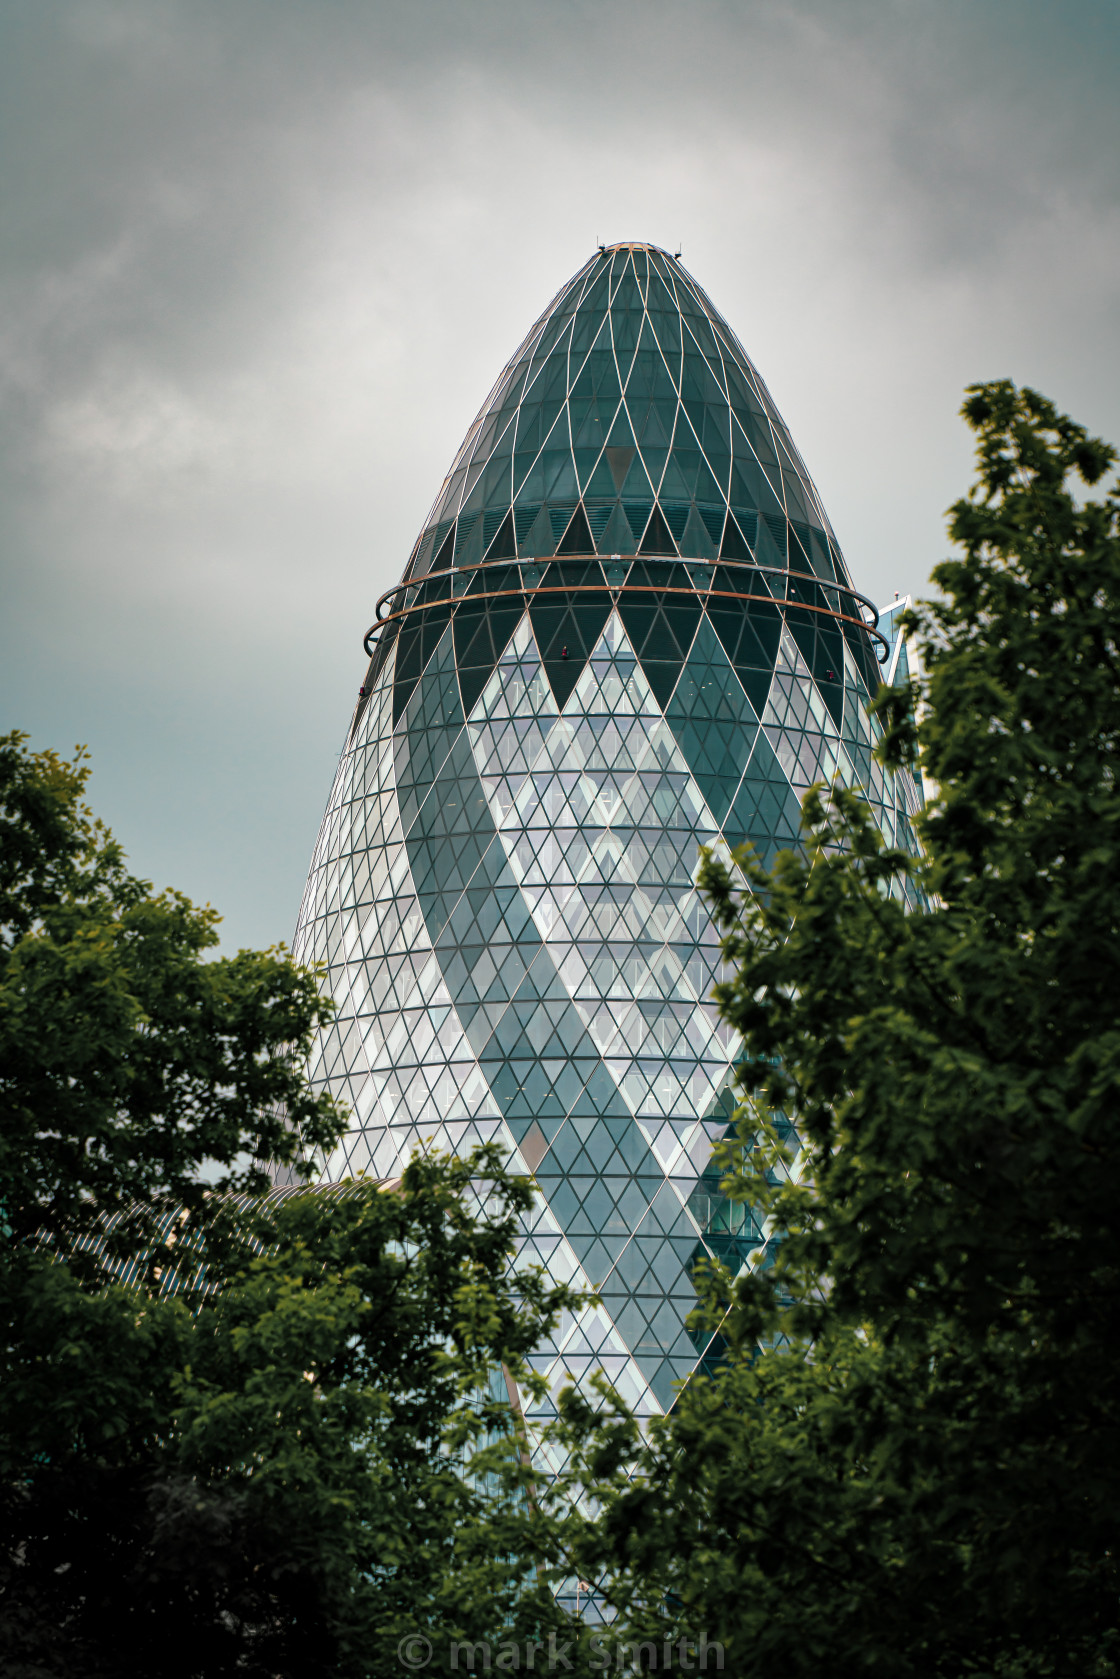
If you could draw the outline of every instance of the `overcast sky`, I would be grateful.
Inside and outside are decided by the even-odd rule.
[[[968,381],[1003,375],[1036,385],[1095,430],[1120,440],[1120,97],[1120,0],[389,0],[0,0],[0,555],[0,726],[26,728],[36,744],[93,749],[92,797],[143,874],[221,909],[229,946],[289,940],[316,834],[364,663],[360,642],[378,595],[396,579],[455,449],[501,366],[545,303],[600,242],[635,238],[677,247],[762,371],[820,488],[857,586],[881,599],[921,587],[945,547],[943,509],[968,483],[971,451],[956,412]]]

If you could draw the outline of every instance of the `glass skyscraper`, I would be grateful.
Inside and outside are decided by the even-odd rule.
[[[650,245],[601,248],[560,292],[519,346],[469,430],[395,587],[379,603],[365,645],[370,658],[313,859],[294,944],[297,959],[324,962],[339,1014],[315,1044],[310,1076],[350,1104],[353,1122],[325,1175],[392,1177],[419,1144],[459,1151],[496,1139],[540,1188],[524,1254],[601,1296],[539,1359],[556,1377],[602,1366],[640,1414],[662,1411],[704,1352],[684,1327],[695,1300],[690,1269],[704,1251],[744,1259],[760,1242],[748,1212],[727,1207],[709,1162],[712,1140],[727,1130],[736,1044],[707,1000],[719,966],[718,940],[693,883],[701,843],[752,841],[764,858],[797,841],[800,795],[822,777],[863,786],[889,838],[908,845],[917,792],[908,777],[886,778],[874,762],[866,703],[887,661],[903,657],[894,631],[854,589],[818,495],[765,385],[728,325],[675,257]]]

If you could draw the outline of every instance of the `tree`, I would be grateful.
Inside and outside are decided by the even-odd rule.
[[[565,1622],[543,1582],[535,1581],[517,1433],[501,1369],[531,1387],[524,1357],[550,1329],[567,1292],[549,1289],[539,1275],[508,1272],[518,1222],[533,1198],[528,1182],[507,1176],[494,1149],[466,1160],[415,1159],[390,1193],[368,1183],[293,1193],[254,1211],[253,1229],[264,1250],[205,1297],[151,1296],[115,1284],[84,1291],[62,1264],[47,1267],[5,1374],[3,1529],[7,1556],[0,1620],[5,1675],[129,1676],[346,1676],[398,1672],[397,1648],[403,1638],[427,1638],[435,1671],[443,1671],[456,1641],[541,1638]]]
[[[524,1360],[572,1298],[534,1272],[510,1273],[515,1231],[533,1193],[487,1149],[464,1161],[416,1159],[389,1193],[371,1182],[266,1195],[265,1158],[308,1172],[314,1150],[332,1145],[344,1116],[308,1090],[302,1069],[313,1027],[325,1010],[314,976],[276,950],[208,961],[217,916],[129,876],[120,849],[81,803],[86,770],[9,736],[0,743],[0,1322],[0,1669],[12,1679],[108,1679],[126,1675],[359,1675],[394,1671],[401,1636],[429,1635],[438,1668],[452,1642],[537,1633],[563,1620],[533,1569],[523,1459],[503,1373],[532,1387]]]
[[[128,873],[121,848],[81,801],[89,771],[82,752],[69,764],[52,752],[31,753],[17,731],[0,738],[0,1198],[10,1233],[9,1258],[26,1259],[42,1243],[89,1274],[97,1273],[97,1252],[133,1253],[146,1243],[153,1267],[161,1261],[158,1226],[168,1212],[185,1210],[194,1223],[204,1218],[214,1192],[258,1192],[269,1184],[261,1159],[301,1167],[338,1133],[339,1115],[329,1098],[311,1096],[302,1071],[315,1026],[325,1011],[312,973],[296,968],[281,949],[203,960],[218,942],[216,911],[196,908],[177,892],[158,893]],[[95,1251],[86,1240],[95,1229],[102,1243]]]
[[[919,822],[920,858],[886,846],[859,794],[835,787],[806,796],[802,851],[782,854],[768,872],[747,852],[702,866],[734,975],[715,992],[720,1011],[744,1036],[739,1142],[726,1153],[727,1191],[763,1209],[777,1254],[774,1265],[734,1279],[712,1272],[706,1310],[727,1341],[722,1369],[692,1383],[643,1448],[621,1407],[597,1426],[575,1394],[567,1396],[567,1429],[604,1512],[586,1525],[578,1552],[637,1635],[705,1634],[726,1643],[729,1669],[743,1675],[1115,1674],[1120,1668],[1120,824],[1120,503],[1115,480],[1094,500],[1073,487],[1102,481],[1116,454],[1036,393],[1002,381],[969,389],[963,412],[978,438],[978,483],[949,515],[958,554],[933,572],[941,593],[907,616],[925,675],[908,690],[882,690],[875,704],[885,764],[918,759],[934,791]],[[791,1122],[800,1144],[799,1170],[782,1138]],[[903,884],[920,894],[920,909],[907,912]]]

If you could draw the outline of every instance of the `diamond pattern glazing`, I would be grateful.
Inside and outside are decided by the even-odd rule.
[[[599,1292],[602,1304],[565,1325],[539,1361],[556,1379],[601,1365],[642,1414],[663,1410],[704,1351],[684,1327],[695,1300],[690,1268],[705,1251],[740,1263],[762,1240],[748,1213],[721,1199],[709,1152],[728,1125],[735,1046],[707,999],[718,972],[718,941],[693,884],[700,843],[751,840],[765,856],[796,841],[800,794],[815,780],[836,776],[866,789],[886,833],[907,846],[918,793],[908,778],[887,779],[874,763],[866,700],[879,675],[873,635],[814,489],[767,391],[730,330],[676,260],[648,246],[600,251],[559,295],[516,353],[471,429],[368,643],[372,656],[314,855],[294,944],[298,959],[323,962],[339,1015],[316,1043],[309,1074],[351,1104],[353,1124],[326,1170],[333,1181],[360,1170],[388,1179],[419,1143],[459,1151],[496,1139],[540,1186],[539,1206],[524,1237],[525,1256]],[[894,670],[905,670],[891,611],[878,642]]]

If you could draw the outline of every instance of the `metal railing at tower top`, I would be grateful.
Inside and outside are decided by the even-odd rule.
[[[608,594],[616,601],[627,594],[689,597],[693,599],[763,604],[772,608],[817,614],[866,633],[874,646],[878,663],[884,663],[892,645],[878,629],[878,611],[873,602],[850,586],[812,573],[731,558],[708,560],[644,554],[584,554],[551,555],[538,559],[496,558],[407,579],[382,594],[375,606],[375,620],[362,639],[367,656],[373,655],[372,639],[386,627],[417,613],[518,597],[526,602],[547,595]],[[761,592],[714,586],[724,573],[742,572],[759,581]],[[682,569],[690,578],[689,585],[653,577],[649,571],[661,565],[677,575]],[[506,574],[498,580],[506,586],[488,589],[478,573],[489,570]],[[636,563],[647,569],[645,578],[631,582],[629,573]],[[406,603],[385,613],[385,605],[404,593]],[[560,581],[545,581],[544,573],[557,569]],[[583,576],[572,576],[573,569],[584,566]],[[780,580],[781,588],[772,587],[770,578]],[[518,583],[511,582],[511,573],[518,573]],[[611,569],[623,574],[611,580]],[[595,580],[593,568],[597,569],[602,581]]]

